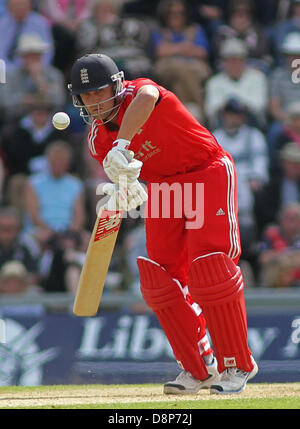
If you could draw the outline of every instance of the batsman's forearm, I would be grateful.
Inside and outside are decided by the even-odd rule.
[[[156,101],[155,97],[148,94],[141,94],[134,99],[129,106],[124,115],[117,138],[125,139],[131,141],[135,135],[145,123],[151,114],[155,106]]]

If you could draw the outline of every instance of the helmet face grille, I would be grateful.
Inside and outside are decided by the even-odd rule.
[[[108,123],[115,118],[119,111],[120,107],[122,103],[125,92],[125,88],[123,88],[121,92],[101,102],[95,104],[87,105],[83,104],[80,96],[73,95],[73,105],[80,109],[80,115],[86,124],[91,125],[94,119],[100,120],[102,124]],[[100,107],[105,103],[114,99],[114,104],[112,108],[105,110],[101,110],[101,116],[100,115]],[[91,115],[86,108],[97,108],[97,113]],[[107,114],[107,119],[103,119],[100,117]]]

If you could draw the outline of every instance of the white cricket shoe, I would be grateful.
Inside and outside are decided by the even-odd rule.
[[[199,380],[193,377],[190,373],[186,371],[182,371],[177,377],[174,381],[168,382],[164,385],[164,394],[173,394],[182,395],[195,394],[201,389],[209,389],[211,385],[219,380],[219,373],[217,367],[217,361],[215,357],[211,363],[206,365],[209,376],[206,380]]]
[[[215,394],[237,394],[241,392],[245,389],[247,381],[251,379],[256,375],[258,371],[258,367],[256,363],[252,357],[252,361],[254,366],[251,372],[246,372],[241,370],[237,368],[229,368],[224,371],[221,375],[219,382],[211,385],[210,389],[210,393]]]

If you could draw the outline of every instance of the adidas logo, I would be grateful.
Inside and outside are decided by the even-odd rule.
[[[221,207],[217,212],[216,215],[217,216],[225,215],[225,213]]]

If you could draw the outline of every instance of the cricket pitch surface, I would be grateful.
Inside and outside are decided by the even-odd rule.
[[[20,386],[0,386],[0,408],[115,408],[175,408],[179,409],[196,408],[225,408],[226,403],[228,408],[275,408],[276,403],[281,404],[280,408],[300,408],[300,382],[296,383],[248,383],[244,392],[238,395],[210,395],[209,390],[202,390],[196,395],[162,395],[163,388],[162,384],[128,385],[63,385],[30,387]]]

